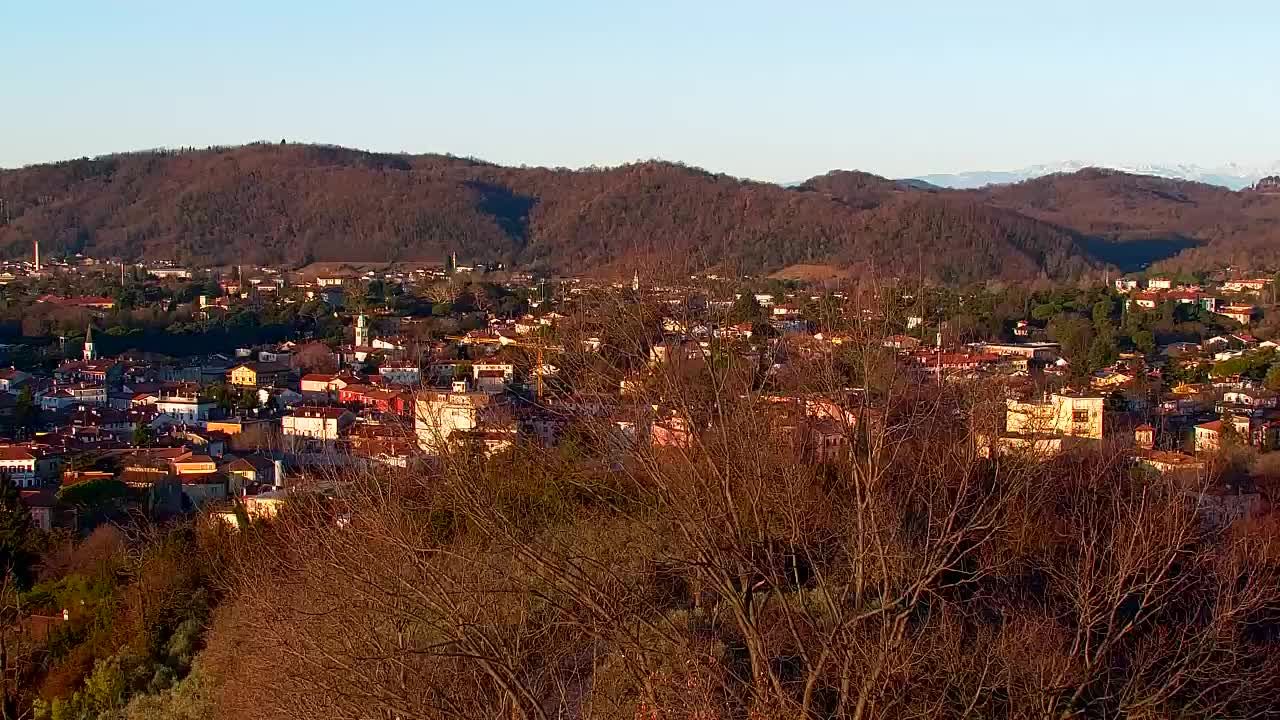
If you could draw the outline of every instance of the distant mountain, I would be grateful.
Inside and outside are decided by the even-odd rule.
[[[0,227],[0,254],[23,258],[37,239],[46,255],[81,252],[100,257],[165,259],[194,264],[254,263],[300,265],[316,261],[441,261],[454,251],[465,262],[498,262],[549,273],[674,276],[711,270],[733,274],[767,274],[791,268],[822,268],[831,275],[928,278],[946,282],[1069,280],[1100,274],[1109,266],[1127,270],[1158,262],[1280,267],[1280,196],[1091,168],[978,190],[943,189],[921,181],[893,180],[859,171],[834,171],[787,188],[658,161],[580,170],[505,167],[451,156],[378,154],[331,146],[262,144],[197,151],[132,153],[0,171],[0,192],[13,219]]]
[[[1088,167],[1100,167],[1135,174],[1194,181],[1238,190],[1249,187],[1265,176],[1280,173],[1280,161],[1269,165],[1247,166],[1233,163],[1212,167],[1205,167],[1189,164],[1160,165],[1156,164],[1132,165],[1112,165],[1104,163],[1083,163],[1076,160],[1055,163],[1036,165],[1009,171],[976,171],[952,174],[937,174],[925,175],[915,178],[938,186],[957,189],[974,189],[991,185],[1016,183],[1053,174],[1077,172]]]

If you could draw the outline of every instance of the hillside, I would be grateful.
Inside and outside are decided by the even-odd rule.
[[[325,146],[264,144],[212,150],[124,154],[0,172],[0,194],[9,204],[13,221],[0,228],[0,253],[22,257],[38,237],[46,254],[73,253],[205,263],[239,262],[301,264],[319,261],[440,261],[452,251],[468,262],[502,262],[552,272],[629,274],[632,268],[673,275],[712,269],[738,273],[768,273],[799,265],[827,265],[850,274],[926,276],[943,281],[1070,279],[1111,264],[1130,265],[1138,247],[1158,259],[1201,241],[1275,245],[1276,204],[1263,197],[1194,185],[1195,208],[1177,198],[1184,183],[1090,171],[981,192],[948,191],[893,181],[860,172],[836,171],[790,188],[718,175],[672,163],[648,162],[603,169],[510,168],[446,156],[385,155]],[[1160,240],[1153,247],[1129,245],[1116,254],[1117,243]],[[1242,218],[1240,227],[1216,225],[1224,218]]]
[[[1075,173],[1052,175],[1013,185],[993,187],[974,194],[982,200],[1027,216],[1072,229],[1093,239],[1087,245],[1099,259],[1122,265],[1135,259],[1145,262],[1168,258],[1161,265],[1171,269],[1224,265],[1248,268],[1280,266],[1280,197],[1250,192],[1238,192],[1206,184],[1090,168]]]

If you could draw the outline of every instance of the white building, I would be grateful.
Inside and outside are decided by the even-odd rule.
[[[31,488],[35,486],[37,477],[36,470],[37,457],[30,451],[20,446],[5,446],[0,448],[0,473],[7,474],[19,488]]]
[[[155,402],[157,412],[168,415],[180,422],[189,423],[197,423],[207,421],[215,405],[213,401],[200,398],[194,395],[160,396]]]
[[[475,386],[481,391],[490,392],[500,392],[513,382],[515,371],[514,365],[509,363],[475,363],[472,367]]]
[[[436,391],[420,393],[414,401],[414,424],[419,446],[425,450],[432,451],[443,448],[451,435],[457,432],[473,431],[495,415],[495,411],[502,405],[499,395],[482,392],[468,392],[466,381],[454,381],[451,391]]]
[[[396,385],[417,385],[421,383],[421,369],[415,364],[404,364],[388,363],[379,368],[379,374],[386,383]]]
[[[287,437],[298,438],[330,443],[339,439],[342,431],[355,422],[355,416],[345,408],[304,406],[297,408],[290,414],[282,417],[282,434]]]

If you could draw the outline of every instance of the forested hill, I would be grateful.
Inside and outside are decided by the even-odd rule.
[[[637,265],[676,274],[708,270],[765,274],[797,265],[825,265],[854,274],[901,275],[957,282],[991,279],[1074,278],[1110,264],[1127,265],[1158,258],[1202,241],[1274,246],[1280,198],[1192,187],[1202,210],[1181,215],[1164,210],[1169,192],[1139,189],[1153,183],[1182,187],[1190,184],[1119,175],[1101,188],[1088,171],[991,191],[946,191],[855,172],[836,171],[791,188],[742,180],[669,163],[649,162],[604,169],[509,168],[454,157],[375,154],[327,146],[259,144],[235,148],[126,154],[0,171],[0,193],[13,219],[0,227],[0,251],[13,258],[28,253],[35,238],[47,254],[70,252],[199,263],[422,260],[439,261],[455,250],[464,262],[503,262],[547,271],[626,274]],[[1138,226],[1116,234],[1104,221],[1111,214],[1131,214]],[[1114,246],[1136,240],[1149,244],[1133,247],[1156,257],[1116,251]],[[1149,246],[1153,239],[1171,239],[1172,244]]]

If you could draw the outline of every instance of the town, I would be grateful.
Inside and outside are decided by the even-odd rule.
[[[982,454],[1030,453],[1041,457],[1102,445],[1122,448],[1137,470],[1179,476],[1209,516],[1224,521],[1265,512],[1269,478],[1265,454],[1279,446],[1280,334],[1273,277],[1219,271],[1198,276],[1136,275],[1079,287],[951,289],[898,279],[837,285],[706,275],[671,281],[541,278],[493,264],[419,263],[373,267],[333,263],[291,270],[265,267],[188,268],[172,263],[135,264],[77,256],[41,262],[38,244],[30,258],[3,267],[4,370],[0,371],[0,414],[8,435],[0,449],[0,462],[40,527],[81,527],[133,503],[160,517],[201,511],[234,523],[275,514],[291,493],[330,488],[337,468],[424,468],[450,448],[467,447],[487,457],[526,442],[552,448],[575,423],[590,420],[609,429],[621,444],[686,444],[699,423],[676,399],[647,391],[658,373],[708,366],[745,368],[742,391],[776,408],[776,421],[818,463],[850,451],[853,425],[874,423],[884,401],[841,357],[870,352],[915,383],[979,385],[994,393],[999,410],[975,436]],[[818,391],[791,378],[817,359],[845,369],[835,383]]]

